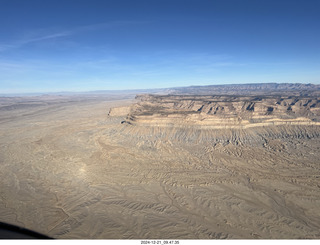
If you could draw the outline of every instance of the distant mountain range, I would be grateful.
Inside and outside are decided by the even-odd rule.
[[[66,91],[56,92],[22,93],[2,94],[0,92],[0,96],[29,96],[52,95],[79,95],[94,94],[98,95],[109,94],[152,94],[173,94],[212,95],[212,94],[217,95],[240,95],[256,94],[258,95],[267,93],[265,92],[270,92],[273,94],[283,94],[283,92],[291,92],[294,96],[319,95],[320,97],[320,85],[316,84],[292,83],[254,83],[250,84],[238,84],[216,85],[197,86],[179,87],[166,88],[144,89],[111,90],[101,90],[82,92],[70,92]]]
[[[272,93],[273,95],[277,94],[281,94],[289,92],[293,95],[298,96],[316,95],[320,95],[320,85],[311,84],[293,83],[257,83],[253,84],[241,84],[219,85],[199,86],[195,86],[175,88],[171,88],[170,94],[181,94],[204,95],[222,95],[250,95],[248,94],[256,95],[265,94],[268,92]]]

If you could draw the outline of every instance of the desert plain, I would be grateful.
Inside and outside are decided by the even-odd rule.
[[[56,95],[0,98],[0,221],[30,229],[54,238],[65,239],[299,239],[320,239],[320,154],[319,95],[293,93],[284,95],[268,93],[263,97],[260,93],[235,95],[226,91],[207,95],[177,95],[182,92],[178,90],[172,95],[143,95],[136,98],[132,95],[113,96],[109,94],[83,95]]]

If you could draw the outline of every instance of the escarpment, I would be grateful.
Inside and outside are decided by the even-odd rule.
[[[114,114],[114,111],[128,112],[126,119],[123,123],[127,123],[131,125],[170,127],[184,127],[207,128],[217,129],[222,128],[246,128],[266,126],[289,125],[320,125],[320,97],[281,96],[268,96],[210,95],[138,95],[136,98],[137,102],[126,108],[117,109],[111,109],[110,115]]]

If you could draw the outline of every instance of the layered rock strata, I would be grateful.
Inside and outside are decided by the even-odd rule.
[[[276,96],[242,96],[218,95],[214,96],[194,95],[138,95],[136,98],[137,102],[126,108],[114,108],[110,110],[109,115],[118,116],[124,116],[127,112],[127,117],[122,123],[134,125],[142,125],[168,127],[182,127],[217,128],[247,128],[261,126],[294,125],[320,125],[320,98],[316,97]]]

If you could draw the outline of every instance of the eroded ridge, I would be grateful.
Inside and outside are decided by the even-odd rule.
[[[115,108],[110,110],[109,115],[127,115],[126,119],[123,123],[139,125],[160,126],[188,126],[206,128],[245,128],[261,126],[288,125],[320,125],[320,98],[313,96],[297,97],[299,96],[263,96],[201,95],[138,95],[136,98],[137,102],[129,107]]]

